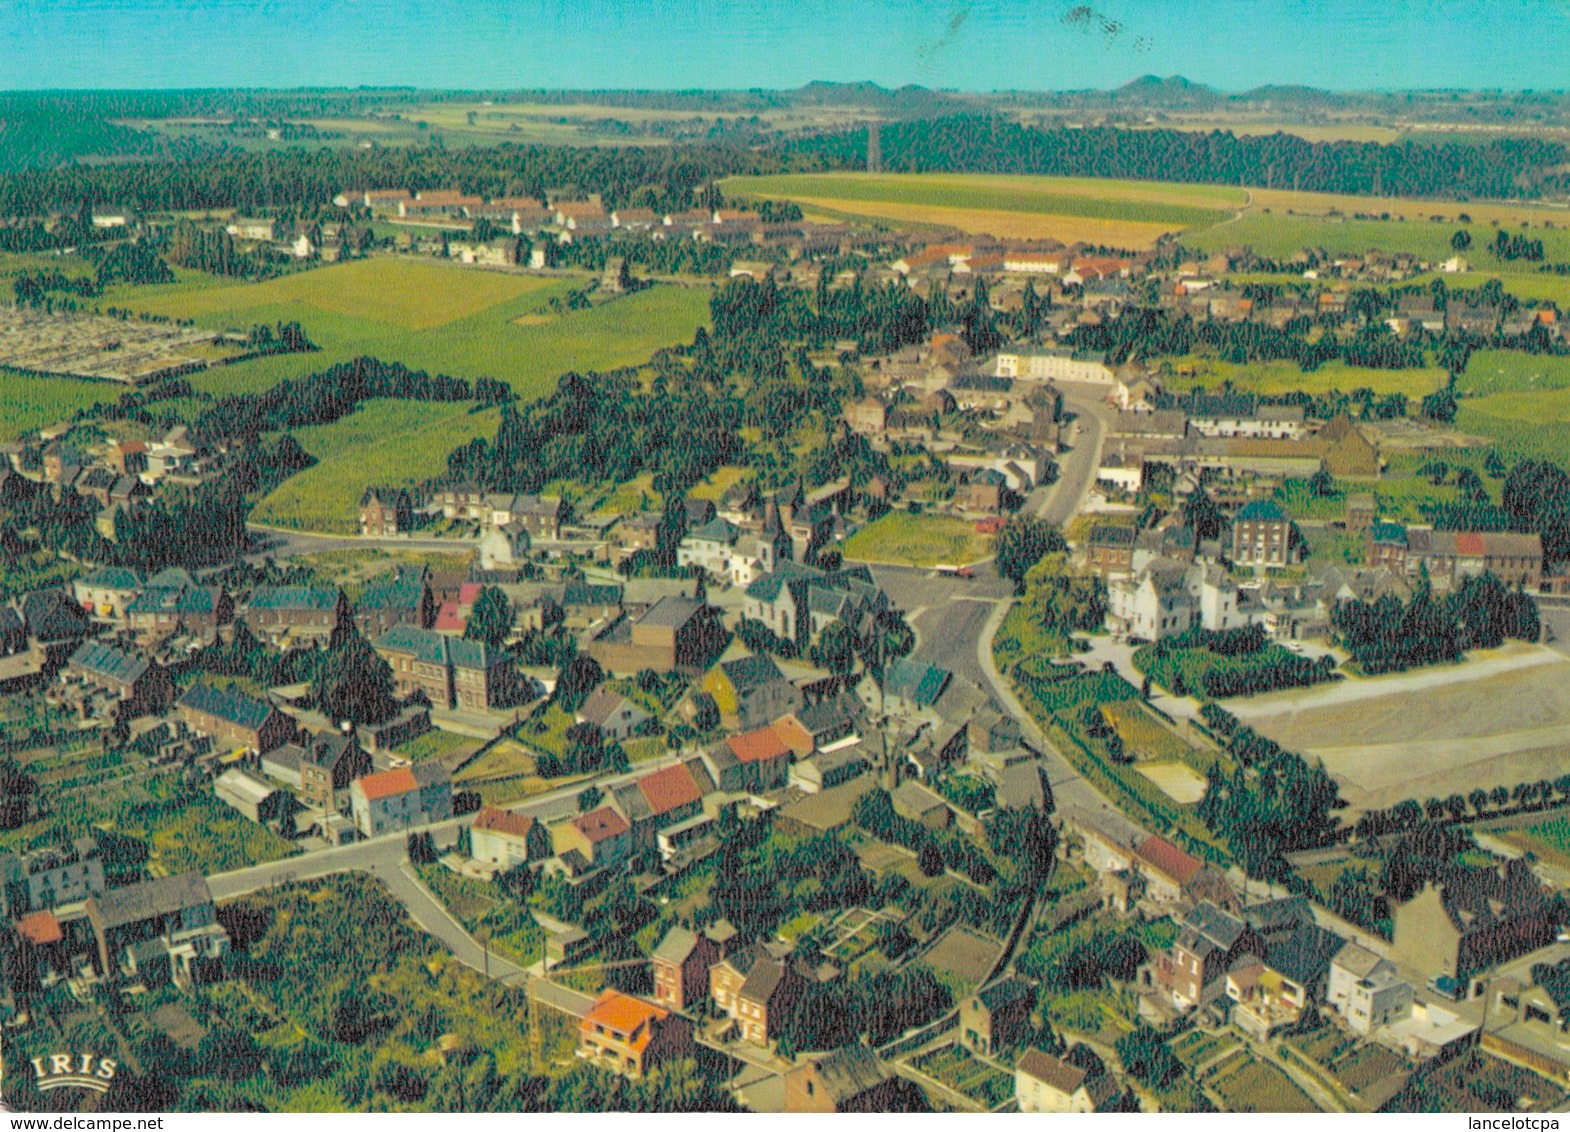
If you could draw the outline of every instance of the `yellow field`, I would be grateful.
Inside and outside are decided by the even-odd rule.
[[[1350,215],[1355,213],[1381,215],[1388,212],[1392,219],[1425,220],[1435,217],[1452,224],[1459,213],[1467,213],[1476,224],[1490,224],[1497,221],[1501,224],[1518,225],[1525,222],[1535,225],[1550,222],[1559,227],[1570,227],[1570,209],[1525,205],[1428,200],[1302,192],[1257,188],[1251,190],[1250,215],[1267,208],[1275,212],[1293,212],[1309,215],[1324,215],[1334,211]]]
[[[1276,122],[1232,122],[1221,119],[1185,119],[1160,122],[1144,128],[1155,129],[1169,129],[1193,132],[1227,131],[1239,137],[1266,136],[1278,133],[1299,137],[1311,142],[1357,141],[1386,144],[1397,141],[1403,134],[1398,128],[1360,123],[1335,123],[1307,125]]]
[[[550,285],[552,281],[539,277],[519,276],[409,260],[379,258],[352,261],[249,285],[213,280],[197,291],[176,282],[167,288],[147,287],[137,289],[138,306],[152,313],[185,318],[199,318],[235,309],[297,302],[340,316],[381,322],[412,330],[431,329],[483,311],[498,304]]]

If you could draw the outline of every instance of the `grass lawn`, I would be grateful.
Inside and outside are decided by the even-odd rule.
[[[1186,757],[1191,749],[1189,744],[1154,717],[1144,704],[1136,699],[1108,704],[1103,710],[1129,752],[1137,758],[1147,760],[1180,760]]]
[[[1563,866],[1570,863],[1570,818],[1558,816],[1524,827],[1499,832],[1493,835],[1533,854],[1543,861]]]
[[[1212,358],[1177,358],[1177,365],[1194,367],[1193,375],[1172,379],[1172,388],[1177,391],[1198,387],[1212,388],[1229,379],[1238,389],[1262,395],[1275,395],[1298,392],[1315,395],[1336,391],[1348,392],[1367,387],[1379,397],[1400,393],[1415,401],[1441,388],[1446,380],[1446,371],[1436,366],[1413,369],[1381,369],[1349,365],[1340,361],[1330,361],[1312,371],[1304,371],[1292,361],[1280,360],[1239,364]]]
[[[143,840],[149,848],[148,870],[158,875],[171,875],[194,870],[212,874],[280,859],[298,852],[294,845],[248,820],[210,794],[194,798],[181,807],[165,806],[152,808],[144,815],[135,811],[123,820],[113,823],[114,831]]]
[[[1208,698],[1219,694],[1209,691],[1206,678],[1262,672],[1279,666],[1287,670],[1296,670],[1300,657],[1275,642],[1268,642],[1256,652],[1227,656],[1205,647],[1168,647],[1145,646],[1136,651],[1133,663],[1155,683],[1176,694]],[[1272,687],[1302,686],[1283,680],[1275,682]]]
[[[395,753],[415,763],[437,760],[447,760],[470,754],[483,744],[480,740],[437,729],[433,729],[394,749]]]
[[[255,323],[296,320],[320,348],[320,352],[255,359],[197,376],[192,385],[211,394],[256,391],[364,354],[426,370],[469,378],[492,376],[508,382],[525,398],[541,395],[567,370],[603,370],[641,362],[660,347],[686,341],[707,318],[708,290],[661,285],[590,308],[555,315],[547,304],[584,281],[488,272],[430,261],[378,257],[325,267],[258,283],[244,283],[188,272],[168,286],[111,288],[103,304],[185,319],[216,329],[244,329]]]
[[[992,537],[977,532],[974,523],[949,516],[921,515],[895,511],[888,514],[862,528],[845,541],[841,548],[845,558],[850,560],[930,567],[941,565],[962,565],[984,559],[991,554]]]
[[[319,462],[284,482],[260,502],[252,516],[257,522],[295,529],[351,534],[358,530],[358,506],[366,487],[413,485],[443,471],[448,454],[475,436],[493,437],[499,417],[495,410],[474,414],[466,404],[437,404],[400,400],[374,400],[334,423],[299,429],[294,436]]]
[[[492,952],[523,966],[536,962],[543,956],[544,934],[528,910],[503,898],[491,883],[456,873],[440,864],[418,866],[419,879],[448,909],[477,940],[488,941]]]

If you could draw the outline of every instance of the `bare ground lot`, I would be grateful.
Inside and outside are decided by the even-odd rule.
[[[1444,797],[1476,788],[1558,777],[1570,759],[1570,660],[1543,647],[1516,645],[1475,657],[1466,664],[1262,696],[1228,705],[1240,719],[1286,747],[1320,759],[1342,787],[1343,797],[1355,811],[1387,806],[1408,798]]]

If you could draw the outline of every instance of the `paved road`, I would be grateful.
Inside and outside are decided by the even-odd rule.
[[[257,542],[258,550],[248,557],[281,559],[297,555],[349,549],[357,550],[370,548],[460,552],[476,549],[479,544],[478,539],[348,536],[300,532],[251,523],[246,526]]]
[[[1079,383],[1064,383],[1057,386],[1063,393],[1065,406],[1075,414],[1077,430],[1072,448],[1060,455],[1058,478],[1053,484],[1033,491],[1027,499],[1024,511],[1062,526],[1078,512],[1095,480],[1110,413],[1103,400],[1107,386]]]
[[[998,670],[992,655],[991,642],[1008,608],[1007,604],[999,603],[994,608],[975,644],[977,662],[995,699],[1019,721],[1025,741],[1041,753],[1053,794],[1055,807],[1058,813],[1069,807],[1098,814],[1108,830],[1131,838],[1144,831],[1110,802],[1063,757],[1015,695],[1009,682]]]

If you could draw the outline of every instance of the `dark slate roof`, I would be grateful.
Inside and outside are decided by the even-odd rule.
[[[1028,999],[1033,1005],[1035,998],[1034,986],[1029,982],[1018,976],[1011,976],[979,991],[976,996],[987,1009],[994,1010],[1010,1005],[1022,999]]]
[[[252,610],[269,610],[327,612],[335,608],[341,591],[334,587],[293,586],[262,586],[257,588],[250,598],[249,605]]]
[[[1241,521],[1257,521],[1278,522],[1287,521],[1287,516],[1284,510],[1272,500],[1264,499],[1256,499],[1248,502],[1238,511],[1237,518]]]
[[[721,670],[739,695],[745,695],[763,686],[785,682],[784,675],[772,658],[765,654],[755,654],[720,663]]]
[[[212,898],[206,879],[200,873],[190,872],[110,889],[90,900],[90,907],[95,905],[103,928],[112,929],[192,908],[212,904]]]
[[[725,519],[716,517],[707,523],[688,532],[687,537],[691,539],[730,544],[735,542],[740,533],[737,527]]]
[[[70,663],[107,678],[133,683],[148,671],[149,661],[139,655],[99,641],[84,641],[71,656]]]
[[[63,590],[49,589],[26,594],[21,603],[22,616],[31,635],[41,641],[65,641],[85,635],[88,625],[87,618],[74,597]]]
[[[1269,944],[1266,960],[1269,966],[1283,976],[1315,993],[1318,986],[1326,979],[1331,962],[1346,942],[1343,938],[1311,922],[1303,922],[1283,938]]]
[[[748,973],[739,993],[740,998],[755,1002],[767,1004],[787,977],[788,971],[785,965],[772,958],[760,957]]]
[[[421,602],[425,589],[424,571],[400,571],[367,584],[358,603],[361,608],[414,608]]]
[[[703,609],[706,603],[702,600],[669,595],[662,598],[638,619],[638,624],[647,626],[679,628],[685,625]]]
[[[878,1087],[890,1079],[892,1075],[868,1047],[858,1042],[850,1044],[818,1057],[815,1061],[817,1085],[834,1104],[842,1103]]]
[[[949,683],[951,675],[946,669],[901,657],[888,664],[885,680],[886,691],[921,706],[929,706],[935,702]]]
[[[410,625],[401,624],[394,626],[374,642],[375,649],[408,653],[425,662],[469,669],[489,669],[505,663],[508,655],[500,651],[490,649],[486,644],[418,628]]]
[[[241,727],[252,729],[260,727],[275,710],[269,705],[229,688],[221,688],[211,684],[200,682],[192,685],[180,699],[181,705],[222,719]]]
[[[578,579],[566,583],[562,591],[561,604],[565,606],[586,606],[619,605],[622,599],[623,589],[620,585],[589,583]]]
[[[1184,936],[1193,935],[1223,950],[1229,950],[1246,929],[1245,923],[1208,903],[1201,903],[1191,909],[1184,921]]]
[[[133,569],[118,567],[102,567],[81,579],[81,584],[88,587],[108,589],[134,589],[143,584],[139,573]]]

